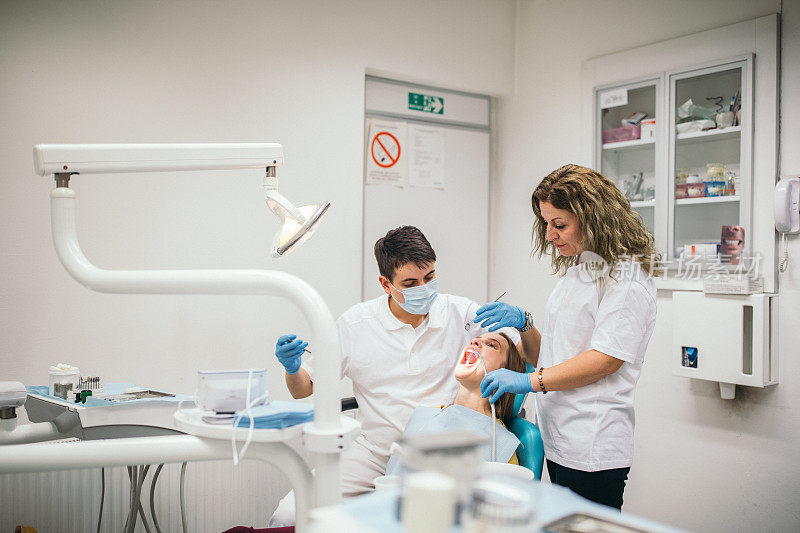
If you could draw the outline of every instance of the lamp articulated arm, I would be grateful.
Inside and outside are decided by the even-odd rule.
[[[301,223],[305,221],[305,217],[290,200],[278,192],[278,179],[276,176],[276,170],[274,166],[266,167],[264,180],[265,196],[265,200],[270,210],[283,221],[287,216],[296,220]]]
[[[316,357],[314,391],[314,429],[325,432],[338,431],[341,427],[338,388],[341,354],[337,332],[333,316],[319,293],[303,280],[285,272],[266,270],[104,270],[93,265],[85,256],[77,240],[75,217],[75,191],[66,187],[58,187],[51,191],[51,227],[57,255],[69,274],[83,285],[98,292],[124,294],[205,294],[210,295],[229,294],[252,295],[258,294],[284,297],[298,306],[311,327],[317,353],[325,355]],[[316,454],[317,477],[329,480],[318,485],[327,493],[317,495],[317,505],[339,502],[339,467],[338,454]]]

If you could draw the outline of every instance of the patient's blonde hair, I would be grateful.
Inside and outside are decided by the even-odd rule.
[[[515,398],[515,394],[511,393],[505,393],[495,402],[495,410],[496,418],[501,421],[508,427],[512,419],[516,414],[513,410]],[[505,365],[502,367],[519,373],[524,373],[526,369],[526,362],[506,333],[499,332],[502,337],[504,337],[508,344],[508,351]]]

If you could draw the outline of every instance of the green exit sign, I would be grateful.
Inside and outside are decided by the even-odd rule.
[[[444,98],[440,97],[409,92],[408,95],[408,106],[410,110],[414,110],[442,115],[444,108]]]

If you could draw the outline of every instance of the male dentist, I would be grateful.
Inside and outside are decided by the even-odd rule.
[[[341,376],[352,380],[362,432],[342,455],[342,495],[347,497],[373,490],[373,479],[384,474],[391,444],[399,438],[413,411],[418,405],[437,406],[451,403],[459,386],[453,375],[458,356],[471,338],[481,332],[466,330],[465,324],[475,318],[480,305],[466,298],[438,293],[435,267],[436,255],[428,240],[417,227],[403,226],[392,230],[376,242],[374,250],[380,273],[378,280],[386,294],[375,299],[354,305],[336,321],[342,349]],[[276,346],[276,356],[286,370],[286,382],[293,398],[305,398],[313,393],[313,358],[308,354],[302,358],[307,343],[292,334],[279,337]],[[294,495],[290,492],[280,503],[270,524],[276,526],[292,524],[294,515]]]

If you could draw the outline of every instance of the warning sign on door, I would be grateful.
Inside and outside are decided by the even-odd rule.
[[[382,120],[368,119],[367,124],[368,137],[366,146],[367,156],[367,167],[366,184],[389,184],[402,187],[406,184],[406,162],[407,157],[405,153],[406,131],[406,124],[402,122],[394,122]]]

